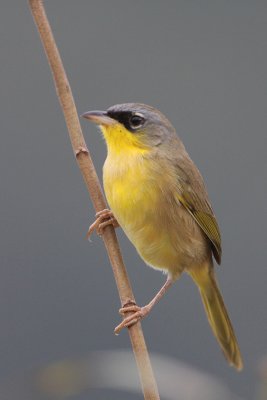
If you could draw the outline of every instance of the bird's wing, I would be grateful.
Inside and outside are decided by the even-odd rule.
[[[197,168],[193,165],[190,159],[190,164],[183,168],[179,165],[179,169],[178,173],[179,179],[179,184],[180,188],[178,198],[180,202],[192,216],[210,240],[212,247],[213,254],[218,264],[220,264],[222,251],[221,246],[221,237],[218,225],[211,206],[209,202],[207,192],[201,175]]]

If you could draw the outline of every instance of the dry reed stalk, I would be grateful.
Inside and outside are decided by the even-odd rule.
[[[80,124],[76,108],[69,83],[46,14],[41,0],[29,0],[29,5],[43,44],[53,76],[57,93],[64,115],[74,153],[79,167],[94,206],[96,212],[100,211],[107,207],[96,172],[82,133]],[[149,356],[143,334],[140,322],[128,329],[139,373],[144,396],[145,400],[156,400],[160,399]],[[119,294],[122,306],[135,301],[131,287],[124,264],[115,232],[113,226],[107,226],[103,233],[103,238],[113,271]]]

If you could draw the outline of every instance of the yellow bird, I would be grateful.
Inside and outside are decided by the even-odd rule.
[[[198,287],[207,315],[211,327],[229,364],[235,366],[238,370],[242,369],[242,359],[233,328],[216,281],[212,255],[219,265],[221,261],[221,238],[219,229],[201,174],[189,156],[182,142],[177,135],[175,129],[164,115],[153,107],[137,103],[127,103],[110,107],[107,111],[90,111],[82,115],[101,127],[107,146],[107,156],[103,169],[103,179],[105,192],[111,211],[105,209],[97,215],[97,221],[89,228],[89,236],[95,228],[99,234],[107,224],[120,225],[143,260],[151,267],[161,270],[167,274],[167,281],[149,304],[143,307],[133,306],[121,309],[122,314],[130,311],[135,312],[123,321],[114,331],[118,332],[124,327],[128,327],[147,315],[155,304],[184,271],[190,275]]]

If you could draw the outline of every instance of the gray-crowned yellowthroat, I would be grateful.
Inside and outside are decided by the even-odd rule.
[[[130,311],[135,313],[125,318],[115,331],[131,325],[146,315],[176,279],[185,271],[192,277],[198,288],[212,329],[228,362],[239,370],[242,369],[242,360],[235,334],[215,278],[212,255],[220,265],[221,257],[221,237],[214,213],[210,204],[202,176],[186,151],[174,128],[165,116],[153,107],[137,103],[128,103],[112,106],[106,111],[90,111],[82,115],[100,126],[107,144],[107,156],[103,170],[104,189],[111,211],[105,210],[98,215],[98,218],[89,231],[89,235],[96,226],[99,232],[108,224],[120,225],[144,261],[151,267],[164,271],[167,275],[166,283],[148,305],[141,307],[133,306],[121,309],[122,313]]]

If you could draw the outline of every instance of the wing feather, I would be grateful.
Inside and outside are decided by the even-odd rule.
[[[208,196],[202,176],[190,159],[188,159],[190,168],[183,168],[179,164],[179,172],[178,170],[180,194],[178,197],[181,203],[192,216],[210,240],[213,254],[218,264],[220,264],[222,251],[221,246],[221,237],[219,227],[215,216],[209,201]]]

